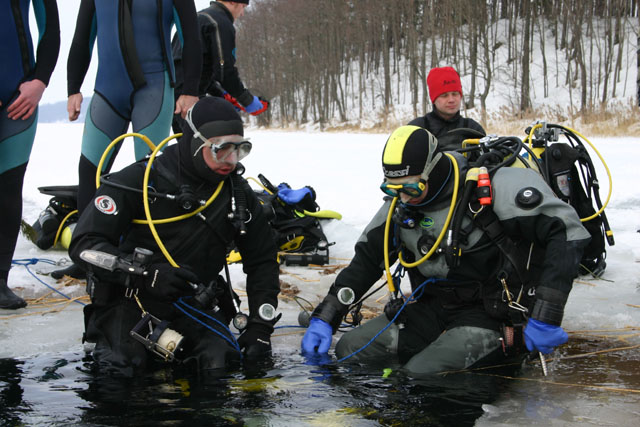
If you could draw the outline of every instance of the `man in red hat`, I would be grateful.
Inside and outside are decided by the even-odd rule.
[[[460,111],[462,100],[462,88],[460,78],[455,69],[451,67],[432,68],[428,75],[427,80],[429,95],[433,105],[433,110],[425,115],[412,120],[409,124],[425,128],[437,138],[442,151],[454,150],[461,147],[463,139],[483,136],[487,133],[480,124],[471,118],[462,117]],[[466,129],[466,131],[454,131],[457,129]]]

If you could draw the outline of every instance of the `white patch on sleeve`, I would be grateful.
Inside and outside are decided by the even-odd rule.
[[[102,195],[95,198],[94,203],[96,208],[101,212],[108,215],[113,215],[117,214],[117,207],[115,201],[109,196]]]

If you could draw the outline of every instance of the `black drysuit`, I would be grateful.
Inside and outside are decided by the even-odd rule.
[[[447,238],[440,242],[438,251],[425,261],[407,270],[414,291],[426,280],[431,279],[418,294],[417,302],[408,305],[402,314],[403,328],[394,323],[370,345],[356,355],[355,359],[387,360],[385,355],[397,354],[404,368],[412,374],[426,374],[469,367],[495,357],[500,359],[500,329],[503,324],[511,325],[514,312],[507,307],[507,300],[500,280],[503,276],[515,301],[522,291],[522,303],[530,307],[540,300],[564,308],[583,249],[590,238],[572,207],[558,199],[539,174],[531,169],[502,167],[492,176],[493,202],[491,208],[495,217],[485,217],[498,222],[470,219],[470,213],[462,219],[459,266],[450,266],[446,259]],[[341,288],[352,288],[357,302],[379,278],[384,267],[384,237],[386,220],[391,201],[387,200],[366,228],[356,244],[354,257],[349,266],[338,275],[324,302],[336,308],[335,312],[320,310],[313,314],[335,327],[347,308],[338,302],[337,295]],[[392,224],[389,238],[390,266],[399,258],[396,249],[402,250],[403,260],[410,262],[419,260],[432,248],[443,228],[450,208],[454,179],[452,174],[438,195],[424,206],[409,208],[417,226],[411,229]],[[383,315],[344,335],[336,346],[337,357],[345,357],[364,345],[390,321]],[[462,184],[466,170],[466,161],[460,154],[448,153],[456,157]],[[518,196],[526,189],[540,195],[539,199],[518,202]],[[508,237],[514,246],[508,245],[502,237],[500,246],[493,243],[497,235]],[[504,250],[516,264],[517,270],[503,255]],[[446,158],[446,162],[453,173],[453,164]],[[485,232],[489,227],[498,232]],[[457,206],[466,210],[472,206]]]
[[[141,316],[141,311],[134,299],[125,296],[126,273],[113,272],[87,264],[79,257],[83,250],[92,249],[126,257],[131,255],[136,247],[146,248],[154,253],[152,263],[167,263],[146,224],[135,224],[133,220],[145,218],[141,193],[103,183],[97,191],[94,200],[79,219],[69,250],[71,258],[88,271],[89,287],[93,286],[92,304],[85,309],[86,341],[97,343],[93,355],[101,366],[117,369],[127,376],[146,366],[150,354],[141,343],[132,339],[129,334]],[[179,266],[187,268],[196,273],[201,283],[206,284],[217,278],[226,261],[227,251],[234,241],[242,255],[249,303],[249,322],[265,323],[271,329],[273,324],[262,321],[258,315],[258,307],[266,302],[277,308],[277,297],[279,290],[277,254],[271,228],[255,195],[245,180],[240,177],[236,182],[240,183],[247,200],[250,219],[246,225],[246,235],[238,236],[228,217],[230,211],[232,188],[231,178],[217,175],[223,182],[221,192],[210,205],[197,215],[179,221],[156,225],[157,232],[170,255]],[[239,355],[227,342],[180,311],[173,302],[156,299],[141,288],[138,296],[145,310],[160,319],[170,321],[170,327],[185,336],[184,350],[181,357],[189,361],[195,361],[198,369],[220,368]],[[208,200],[218,187],[219,181],[201,179],[189,158],[188,144],[177,144],[166,149],[154,162],[148,185],[157,192],[175,194],[187,184],[200,200]],[[108,181],[141,190],[146,162],[140,161],[110,176]],[[150,197],[150,212],[153,219],[171,218],[188,213],[178,203],[159,197]],[[208,314],[227,324],[230,317],[229,310],[214,313],[209,309]],[[228,292],[219,305],[228,307],[231,303]],[[186,295],[183,301],[190,302]]]

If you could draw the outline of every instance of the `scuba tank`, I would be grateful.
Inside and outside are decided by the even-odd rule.
[[[601,276],[606,268],[606,258],[605,239],[609,246],[613,246],[615,242],[604,209],[599,193],[600,187],[593,162],[583,142],[587,140],[576,132],[563,126],[539,122],[525,130],[530,136],[532,148],[542,163],[541,173],[556,195],[574,208],[581,219],[583,225],[591,235],[591,240],[585,249],[580,265],[580,275],[590,274],[595,277]],[[567,142],[560,142],[560,136],[564,136]]]

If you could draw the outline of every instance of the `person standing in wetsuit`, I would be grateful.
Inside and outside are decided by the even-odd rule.
[[[133,131],[147,136],[153,143],[158,143],[169,135],[173,113],[184,115],[197,100],[201,59],[195,6],[192,0],[81,0],[75,32],[69,55],[67,67],[69,121],[78,119],[82,100],[81,87],[90,63],[92,48],[96,39],[98,47],[98,67],[94,91],[84,129],[79,167],[78,209],[81,214],[94,195],[97,166],[104,151],[111,141],[128,130],[130,122]],[[185,84],[180,97],[174,102],[175,75],[171,50],[171,28],[175,22],[179,37],[184,43],[184,64]],[[84,273],[76,264],[51,274],[55,279],[66,275],[78,278],[84,277]],[[135,139],[135,156],[138,161],[150,151],[141,139]],[[109,171],[118,151],[119,145],[110,154],[103,171]]]
[[[60,44],[60,32],[57,5],[55,0],[15,0],[0,2],[0,56],[2,60],[0,64],[0,190],[0,292],[0,309],[17,309],[26,306],[26,302],[11,291],[7,285],[8,275],[19,232],[22,213],[22,192],[23,180],[36,133],[38,104],[53,72],[58,56]],[[29,26],[29,7],[32,2],[40,36],[35,57],[31,33]]]

